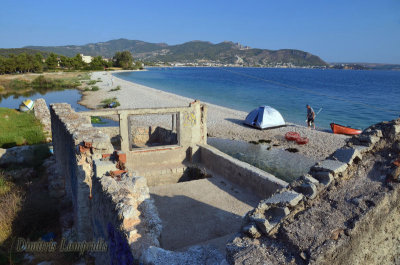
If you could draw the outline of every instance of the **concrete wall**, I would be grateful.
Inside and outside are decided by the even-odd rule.
[[[89,116],[102,116],[119,115],[120,122],[119,133],[121,141],[121,150],[127,154],[127,166],[134,171],[139,168],[142,169],[146,167],[150,168],[156,165],[164,165],[182,163],[186,161],[192,162],[200,157],[191,157],[198,149],[198,144],[205,144],[207,141],[207,132],[206,123],[207,107],[196,101],[191,103],[188,107],[162,108],[146,109],[137,109],[125,110],[121,109],[113,110],[101,110],[82,112],[82,115]],[[131,148],[132,142],[132,128],[129,128],[129,124],[128,119],[130,115],[149,115],[152,114],[176,114],[176,123],[177,145],[168,145],[149,148]],[[157,136],[166,142],[166,138],[174,138],[174,132],[171,136],[164,132]],[[135,136],[135,128],[133,128],[133,133]],[[148,138],[139,140],[142,142]],[[106,131],[109,129],[102,129]]]
[[[289,185],[285,181],[281,180],[270,174],[246,163],[238,160],[208,145],[199,145],[200,147],[199,154],[200,152],[200,164],[210,170],[212,175],[214,173],[223,177],[234,183],[235,183],[248,190],[255,193],[262,198],[268,197],[280,189]]]
[[[139,127],[131,129],[131,140],[134,147],[144,147],[160,145],[168,145],[177,144],[177,134],[167,129],[158,126],[156,127],[149,126],[147,127]]]

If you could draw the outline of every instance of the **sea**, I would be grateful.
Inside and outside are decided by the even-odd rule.
[[[306,125],[306,105],[310,103],[316,114],[316,125],[318,129],[329,130],[332,122],[359,129],[364,129],[380,121],[397,119],[400,114],[400,71],[382,71],[315,69],[250,68],[218,68],[196,67],[176,67],[174,68],[149,68],[148,71],[115,73],[117,77],[154,88],[211,103],[246,112],[263,105],[268,105],[278,110],[284,116],[285,121],[301,125]]]

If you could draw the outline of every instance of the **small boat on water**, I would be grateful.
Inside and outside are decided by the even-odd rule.
[[[341,125],[333,123],[330,124],[332,130],[334,134],[339,134],[352,135],[356,135],[361,134],[362,131],[360,130],[349,127],[348,127]]]
[[[34,101],[30,100],[32,99],[28,99],[24,101],[20,104],[19,109],[20,111],[25,112],[32,110],[34,106]]]

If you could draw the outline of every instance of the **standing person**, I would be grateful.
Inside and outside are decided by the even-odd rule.
[[[306,106],[307,108],[307,123],[308,127],[311,127],[311,123],[313,125],[313,129],[315,129],[315,113],[311,106],[307,104]]]

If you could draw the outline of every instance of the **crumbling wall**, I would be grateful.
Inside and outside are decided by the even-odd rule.
[[[51,120],[52,134],[54,153],[56,159],[57,167],[62,179],[65,183],[66,197],[72,202],[74,214],[74,228],[77,240],[89,240],[92,236],[92,231],[89,220],[90,196],[91,185],[93,173],[92,162],[93,158],[99,158],[103,152],[111,152],[113,149],[108,136],[100,132],[97,128],[93,128],[90,122],[87,118],[81,116],[73,110],[69,104],[61,103],[51,105]]]
[[[108,252],[98,252],[92,253],[96,258],[96,264],[110,264],[117,261],[121,264],[131,264],[139,259],[143,251],[151,246],[158,247],[161,230],[161,222],[158,216],[157,211],[151,199],[145,177],[131,176],[125,168],[126,156],[123,152],[114,152],[109,136],[103,133],[100,128],[93,128],[88,118],[77,113],[67,104],[60,103],[51,105],[51,113],[54,153],[58,170],[65,185],[66,198],[70,200],[73,206],[74,228],[75,237],[69,238],[75,241],[96,241],[100,239],[106,241],[108,248]]]
[[[44,132],[45,132],[46,136],[46,141],[50,142],[52,134],[51,129],[51,120],[49,108],[47,106],[46,101],[42,98],[40,98],[34,101],[34,114],[37,119],[42,123]]]
[[[400,251],[398,244],[400,237],[398,216],[400,199],[400,168],[400,119],[394,121],[381,123],[370,127],[359,136],[351,138],[345,146],[339,149],[325,160],[312,167],[309,175],[303,176],[292,183],[288,188],[280,190],[268,199],[261,201],[257,207],[246,215],[241,233],[227,245],[228,259],[231,264],[258,264],[262,262],[273,264],[398,264]]]
[[[131,264],[139,259],[143,251],[152,246],[159,247],[159,239],[161,231],[161,220],[159,219],[157,211],[150,196],[145,177],[132,176],[127,173],[122,174],[120,177],[111,177],[110,172],[116,170],[116,164],[108,160],[94,160],[96,174],[93,179],[91,207],[91,224],[93,228],[93,234],[95,238],[107,238],[108,243],[110,248],[108,253],[98,253],[96,256],[96,264],[112,264],[112,261],[126,261],[126,264]]]

